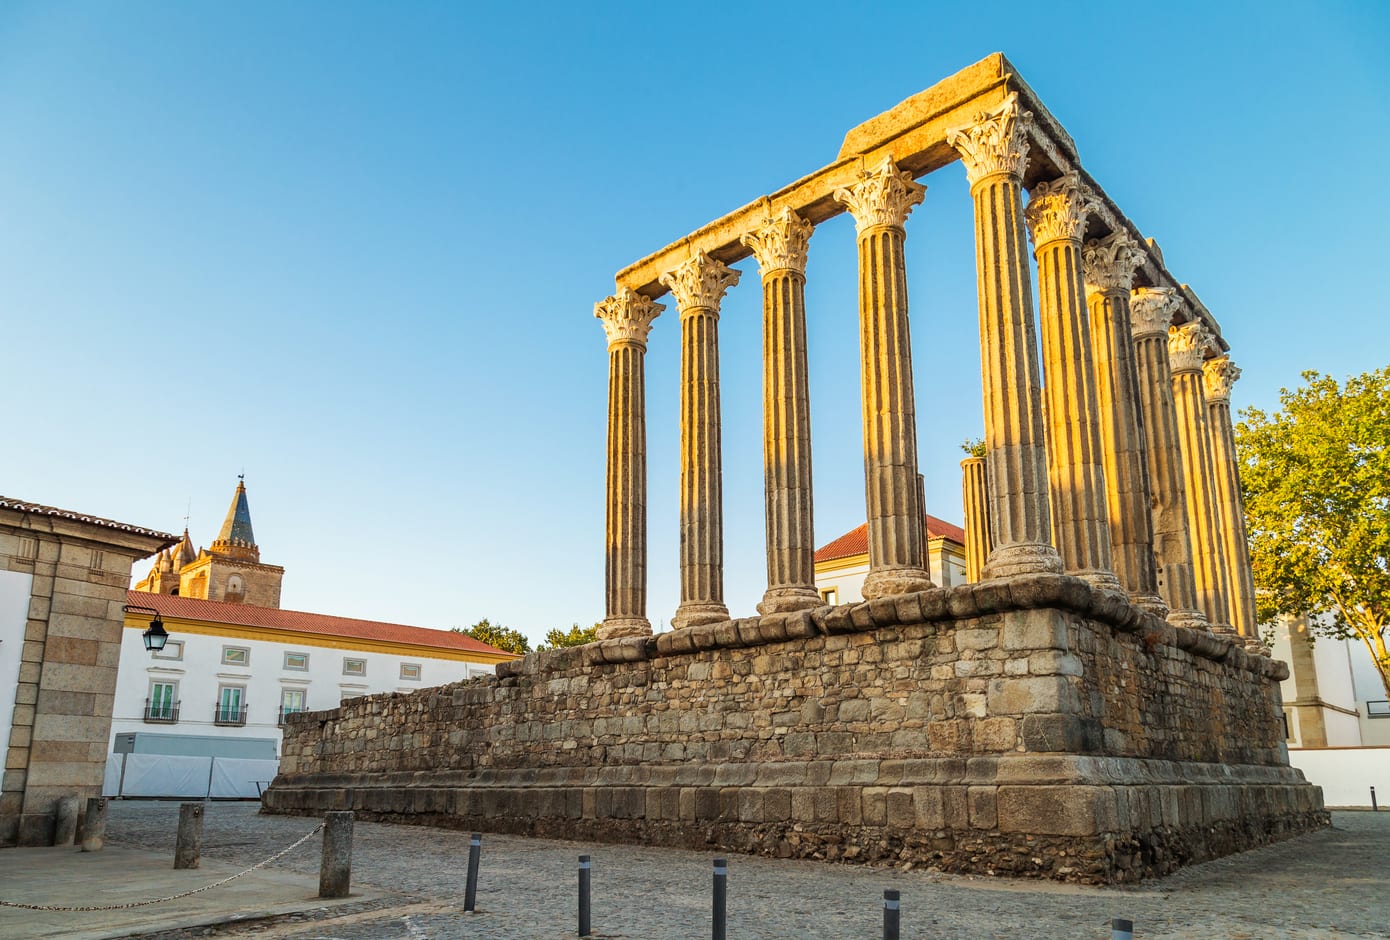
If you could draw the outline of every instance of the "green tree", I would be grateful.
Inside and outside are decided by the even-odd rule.
[[[480,641],[509,652],[523,655],[531,652],[529,640],[521,632],[499,624],[493,625],[486,617],[468,629],[454,627],[451,631],[468,635]]]
[[[1257,616],[1265,624],[1279,614],[1326,613],[1331,617],[1310,618],[1310,629],[1322,636],[1359,639],[1367,646],[1390,698],[1390,654],[1387,650],[1387,629],[1390,625],[1390,411],[1390,371],[1390,367],[1348,379],[1343,388],[1332,378],[1304,371],[1305,388],[1280,390],[1281,410],[1271,415],[1254,408],[1242,410],[1236,436],[1257,593]]]
[[[547,634],[545,641],[537,646],[537,650],[550,650],[587,644],[597,640],[597,630],[602,625],[598,623],[586,628],[581,627],[575,622],[567,633],[559,628],[552,628]]]
[[[961,443],[961,450],[971,457],[984,457],[987,453],[984,440],[967,438]]]

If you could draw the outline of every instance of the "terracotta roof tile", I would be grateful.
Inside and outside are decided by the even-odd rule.
[[[321,614],[234,604],[130,590],[127,603],[156,609],[162,616],[294,631],[304,633],[402,643],[460,651],[512,655],[461,633],[399,624],[371,621]]]
[[[868,527],[866,523],[828,543],[815,552],[814,561],[819,562],[867,554],[868,550]],[[965,534],[962,528],[926,513],[925,520],[928,538],[947,538],[964,546]]]
[[[46,515],[114,529],[144,536],[148,536],[167,540],[167,545],[172,545],[178,542],[178,538],[171,534],[144,528],[112,520],[8,497],[0,496],[0,508],[33,515]]]

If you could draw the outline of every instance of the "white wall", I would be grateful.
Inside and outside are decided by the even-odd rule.
[[[1328,807],[1370,807],[1370,787],[1374,786],[1382,811],[1390,811],[1390,747],[1353,747],[1345,748],[1289,749],[1290,764],[1302,771],[1310,782],[1323,788],[1324,802]]]
[[[25,631],[27,623],[32,585],[32,574],[0,570],[0,768],[5,767],[15,704],[15,691],[17,686]]]

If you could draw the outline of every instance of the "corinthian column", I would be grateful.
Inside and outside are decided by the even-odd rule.
[[[1168,621],[1178,626],[1206,629],[1209,621],[1198,607],[1188,518],[1187,497],[1177,419],[1171,384],[1168,345],[1168,328],[1179,301],[1171,288],[1141,288],[1131,291],[1131,317],[1140,408],[1151,486],[1155,559],[1159,571],[1162,596],[1170,608]]]
[[[1217,525],[1222,536],[1229,591],[1228,597],[1231,622],[1243,637],[1256,638],[1255,596],[1230,408],[1230,391],[1242,372],[1227,355],[1203,362],[1203,375],[1214,472]]]
[[[609,390],[606,499],[606,616],[598,632],[599,639],[651,634],[651,627],[646,615],[646,467],[644,354],[651,323],[665,307],[625,287],[595,306],[595,316],[602,321],[607,336],[609,356]]]
[[[915,411],[904,259],[905,219],[913,207],[922,202],[926,188],[887,158],[852,187],[835,191],[834,198],[848,207],[856,222],[858,250],[862,406],[864,435],[866,499],[870,570],[862,589],[865,599],[922,590],[932,586],[927,569],[924,510],[918,480]]]
[[[670,289],[677,303],[682,327],[681,392],[680,603],[671,623],[676,628],[729,619],[722,595],[722,472],[718,347],[719,305],[727,288],[737,283],[740,273],[700,252],[674,270],[660,276],[660,283]]]
[[[1193,321],[1169,328],[1169,357],[1185,479],[1187,484],[1189,530],[1193,535],[1193,550],[1197,592],[1201,607],[1218,632],[1230,632],[1227,573],[1216,511],[1216,491],[1202,382],[1202,360],[1210,336],[1200,322]]]
[[[962,461],[966,572],[967,581],[974,584],[980,581],[991,545],[988,509],[988,490],[986,458],[982,456],[971,456]]]
[[[818,606],[821,602],[814,583],[813,499],[804,287],[807,246],[814,227],[785,206],[777,216],[768,218],[760,229],[742,236],[741,241],[752,250],[760,266],[763,288],[763,406],[766,536],[768,587],[758,609],[763,614]]]
[[[1087,242],[1082,250],[1096,379],[1101,449],[1107,485],[1107,506],[1115,573],[1135,604],[1161,617],[1167,615],[1168,607],[1159,596],[1153,542],[1149,469],[1139,410],[1139,395],[1129,300],[1133,274],[1143,260],[1143,253],[1127,233],[1121,231]]]
[[[984,415],[990,497],[990,528],[994,543],[983,575],[988,578],[1036,572],[1061,572],[1063,565],[1052,542],[1036,333],[1022,209],[1022,179],[1028,152],[1027,130],[1033,115],[1021,110],[1014,94],[997,109],[977,114],[973,125],[948,131],[947,142],[961,153],[974,201]]]
[[[1034,242],[1039,275],[1040,313],[1048,431],[1049,481],[1055,513],[1054,534],[1065,570],[1102,588],[1119,592],[1122,586],[1113,571],[1094,368],[1080,253],[1088,215],[1094,210],[1095,200],[1073,171],[1052,182],[1039,183],[1034,189],[1025,216]]]

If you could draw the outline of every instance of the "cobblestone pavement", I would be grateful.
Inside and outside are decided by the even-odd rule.
[[[823,940],[882,937],[882,890],[901,890],[903,940],[1010,938],[1108,938],[1111,917],[1133,919],[1136,940],[1288,940],[1390,938],[1390,895],[1385,889],[1390,863],[1390,813],[1335,813],[1333,829],[1202,865],[1137,887],[1097,888],[730,855],[728,938],[815,938]],[[288,918],[208,930],[157,935],[160,940],[205,936],[295,940],[524,940],[575,936],[576,862],[581,852],[593,855],[593,936],[629,940],[689,940],[710,936],[711,859],[718,853],[600,844],[592,845],[484,834],[477,914],[462,914],[468,833],[358,822],[355,831],[353,880],[403,894],[398,904],[329,912],[312,909]],[[317,820],[259,815],[255,804],[210,804],[205,821],[204,856],[249,865],[307,833]],[[110,841],[172,852],[178,803],[112,801],[108,834]],[[312,842],[278,864],[307,874],[318,871],[317,842]]]

